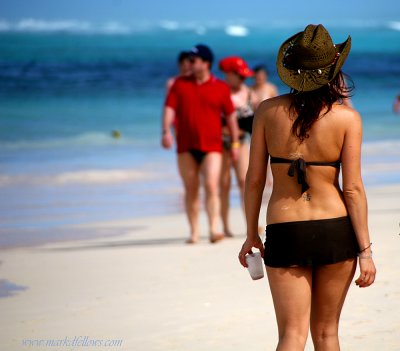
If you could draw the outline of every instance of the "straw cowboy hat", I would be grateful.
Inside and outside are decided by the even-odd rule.
[[[305,92],[315,90],[329,83],[337,74],[343,65],[349,53],[351,46],[351,36],[345,42],[340,44],[334,44],[327,30],[321,25],[308,25],[303,32],[299,32],[285,41],[281,46],[278,53],[277,62],[277,71],[282,81],[290,87],[300,92]]]

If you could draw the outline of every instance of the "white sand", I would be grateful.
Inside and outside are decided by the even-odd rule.
[[[126,234],[118,237],[52,244],[39,247],[0,251],[0,278],[28,288],[10,297],[0,298],[0,349],[6,351],[19,350],[136,350],[141,351],[164,350],[253,350],[274,350],[277,338],[274,313],[267,280],[252,281],[246,270],[239,265],[237,255],[243,241],[244,223],[241,213],[237,208],[232,215],[238,237],[213,245],[207,243],[205,216],[201,217],[204,239],[201,244],[189,247],[183,244],[187,231],[186,219],[183,215],[94,224],[90,228],[128,228]],[[341,329],[342,350],[375,350],[390,351],[400,350],[400,281],[398,272],[400,265],[400,185],[368,190],[371,235],[378,274],[376,283],[368,289],[351,288],[343,311]],[[85,335],[92,339],[122,339],[122,347],[30,347],[21,345],[23,339],[71,339]],[[310,339],[305,350],[313,350]]]

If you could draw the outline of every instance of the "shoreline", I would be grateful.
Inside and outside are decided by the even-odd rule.
[[[34,247],[19,248],[1,251],[0,276],[15,290],[11,296],[0,298],[0,322],[3,326],[0,331],[3,349],[21,351],[21,340],[61,339],[84,335],[92,339],[121,339],[124,343],[117,349],[130,351],[139,348],[149,351],[162,351],[189,350],[196,351],[244,349],[262,350],[275,348],[277,337],[277,329],[267,278],[252,282],[247,271],[238,264],[237,255],[244,239],[244,222],[240,208],[232,209],[232,222],[236,237],[211,245],[207,239],[207,220],[203,211],[200,217],[202,241],[196,245],[185,245],[187,226],[185,215],[181,214],[106,222],[93,223],[86,226],[94,228],[132,228],[118,236],[52,243]],[[397,278],[400,259],[397,253],[399,243],[400,185],[367,189],[370,228],[378,274],[376,283],[371,288],[361,289],[352,284],[343,310],[340,331],[342,349],[347,350],[361,349],[367,351],[383,350],[394,351],[400,350],[400,341],[397,336],[400,325],[400,284]],[[310,337],[305,351],[312,351]]]
[[[24,231],[27,238],[33,235],[40,235],[40,239],[35,242],[31,239],[28,243],[23,243],[3,244],[0,248],[0,253],[8,250],[36,248],[47,245],[96,240],[99,239],[117,239],[129,232],[136,232],[144,226],[147,221],[150,222],[155,219],[169,220],[167,219],[183,216],[183,223],[187,225],[185,214],[183,208],[180,212],[177,208],[176,211],[164,214],[157,213],[138,216],[132,216],[119,219],[88,221],[77,224],[72,224],[62,225],[50,228],[37,228]],[[376,185],[365,186],[368,201],[369,194],[387,193],[400,192],[400,183],[392,183],[394,184]],[[266,208],[265,198],[264,197],[260,215],[262,222],[265,214]],[[231,210],[236,213],[240,208],[239,203],[235,206],[231,206]],[[374,211],[375,205],[368,202],[369,207],[369,211]],[[205,211],[202,204],[200,213],[205,217]],[[50,237],[53,232],[58,232],[58,237]],[[243,214],[239,215],[244,221]],[[15,231],[16,235],[22,231]],[[400,204],[398,209],[400,215]]]

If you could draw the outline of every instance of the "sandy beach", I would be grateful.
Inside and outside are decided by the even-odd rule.
[[[1,350],[42,350],[55,349],[78,350],[191,350],[274,350],[278,334],[267,279],[252,281],[247,271],[238,264],[237,255],[244,237],[244,221],[239,209],[234,209],[231,216],[237,236],[214,245],[209,244],[206,237],[206,217],[202,214],[203,241],[196,246],[183,245],[188,230],[184,214],[112,222],[96,223],[66,228],[72,230],[118,230],[122,235],[105,238],[55,243],[33,247],[19,248],[0,251],[0,279],[5,287],[15,283],[16,290],[8,289],[11,296],[0,298],[0,338]],[[376,283],[370,288],[360,289],[352,285],[343,312],[340,333],[343,350],[371,350],[400,351],[400,282],[398,278],[400,227],[400,185],[367,189],[369,205],[369,222],[378,274]],[[65,340],[58,346],[37,346],[40,340]],[[95,339],[102,345],[95,347],[84,346]],[[313,350],[310,338],[305,350]]]

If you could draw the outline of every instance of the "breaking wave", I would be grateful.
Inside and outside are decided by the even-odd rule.
[[[129,34],[139,32],[145,32],[157,30],[174,31],[191,31],[199,35],[203,35],[210,30],[223,30],[228,36],[244,37],[248,36],[250,32],[249,27],[242,24],[244,20],[238,20],[235,24],[235,20],[223,21],[218,21],[210,20],[205,22],[193,21],[186,21],[166,20],[150,22],[151,21],[137,21],[133,24],[127,24],[116,21],[111,21],[96,25],[90,22],[71,19],[52,20],[52,21],[33,18],[26,18],[13,22],[0,19],[0,32],[60,32],[94,34]],[[354,19],[354,20],[328,22],[324,23],[329,27],[366,28],[383,28],[400,31],[400,21],[382,21]],[[278,20],[274,19],[267,24],[251,21],[251,28],[260,30],[265,29],[288,28],[300,28],[305,24],[301,21]]]

